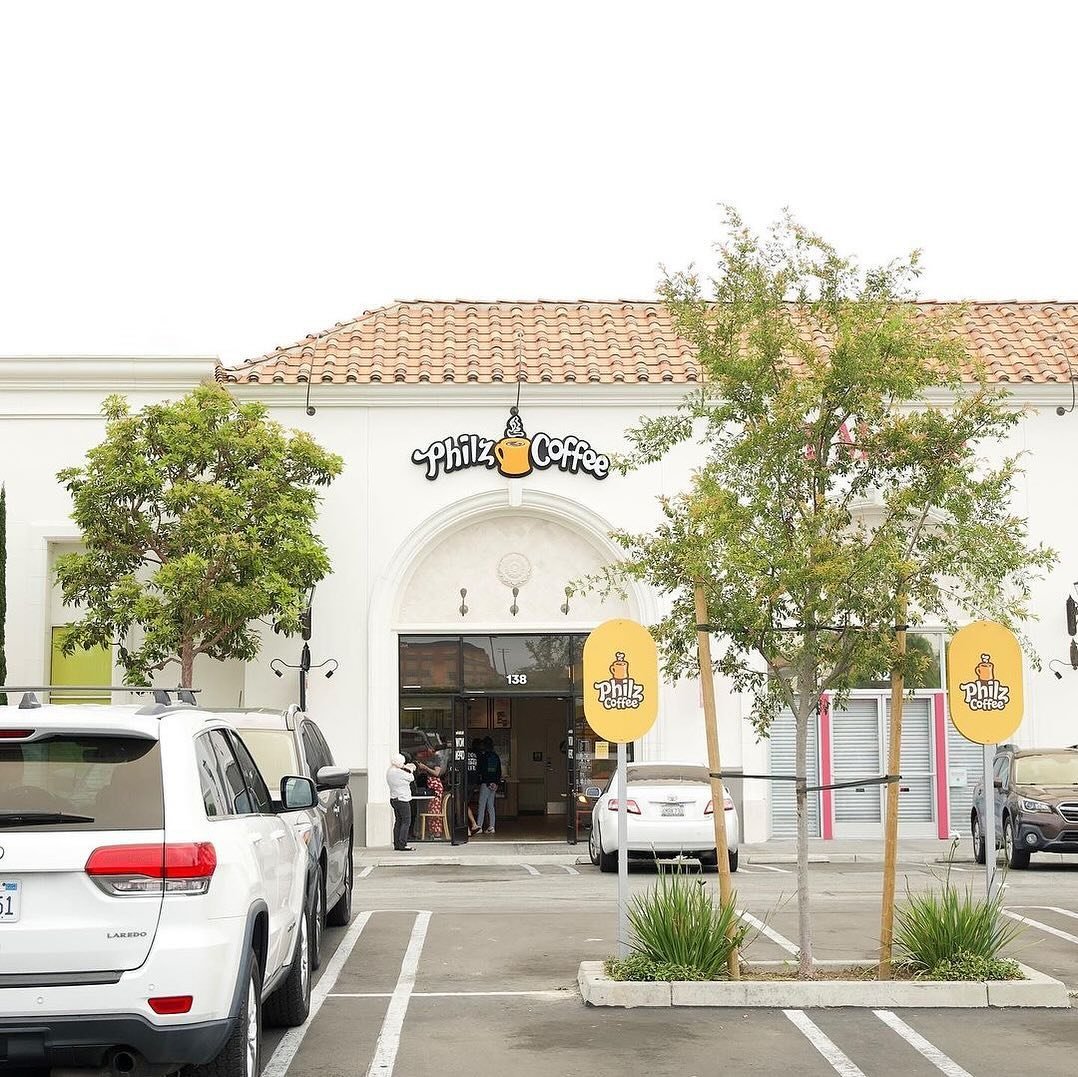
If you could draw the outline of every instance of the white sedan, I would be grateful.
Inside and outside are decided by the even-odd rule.
[[[627,850],[630,859],[651,858],[665,859],[680,856],[699,860],[705,867],[717,864],[711,784],[708,767],[700,764],[648,762],[628,764],[627,769]],[[593,808],[589,848],[591,860],[605,872],[617,871],[618,836],[617,831],[619,790],[616,772]],[[738,864],[739,819],[733,802],[727,794],[724,807],[730,869],[736,872]]]

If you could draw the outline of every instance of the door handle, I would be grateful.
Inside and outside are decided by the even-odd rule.
[[[250,840],[251,844],[256,845],[260,844],[263,840],[262,835],[251,835]]]

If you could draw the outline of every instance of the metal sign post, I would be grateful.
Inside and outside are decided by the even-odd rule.
[[[617,744],[617,844],[618,868],[617,955],[624,958],[630,951],[628,932],[628,894],[627,743],[644,735],[656,721],[658,698],[658,666],[656,644],[647,629],[633,621],[617,619],[603,623],[588,636],[583,649],[584,715],[597,736]]]
[[[984,824],[986,895],[990,902],[996,894],[997,852],[996,848],[995,815],[994,761],[995,747],[986,743],[983,747],[983,782],[985,806]]]
[[[618,911],[617,936],[617,955],[622,958],[628,956],[630,949],[628,939],[628,914],[627,910],[628,892],[627,808],[627,748],[625,742],[619,742],[617,748],[617,768],[619,793],[617,826],[618,844],[618,876],[617,889]]]

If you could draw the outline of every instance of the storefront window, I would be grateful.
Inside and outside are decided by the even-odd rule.
[[[464,691],[494,691],[518,694],[533,694],[539,692],[570,692],[570,637],[566,635],[535,635],[529,636],[499,635],[495,636],[468,636],[463,639]]]
[[[451,743],[453,730],[453,700],[447,697],[419,698],[420,697],[402,698],[399,725],[399,749],[409,762],[426,762],[444,745]]]
[[[943,634],[938,632],[909,632],[907,636],[907,650],[912,662],[912,667],[905,679],[905,690],[939,690],[943,685],[942,666]],[[888,689],[890,685],[889,671],[880,671],[876,678],[867,678],[853,687],[860,689]]]
[[[431,637],[403,636],[400,640],[400,664],[399,671],[401,690],[432,692],[457,691],[460,687],[460,636]]]

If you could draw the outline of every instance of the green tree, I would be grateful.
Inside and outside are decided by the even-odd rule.
[[[644,418],[628,433],[631,449],[619,463],[623,471],[654,463],[680,442],[700,442],[700,463],[686,492],[663,499],[661,524],[651,533],[616,532],[627,559],[592,584],[616,589],[629,574],[667,594],[670,610],[655,629],[669,676],[697,675],[693,589],[698,580],[706,588],[709,623],[717,637],[714,667],[753,699],[753,722],[763,736],[780,707],[793,711],[796,727],[799,945],[801,975],[813,975],[808,861],[807,754],[809,724],[825,691],[840,705],[857,682],[904,664],[912,677],[925,659],[916,649],[900,659],[894,626],[908,619],[920,624],[984,617],[1017,626],[1027,617],[1031,581],[1055,559],[1052,551],[1028,542],[1026,521],[1012,511],[1016,459],[989,466],[981,456],[982,445],[1004,438],[1020,416],[985,379],[944,316],[930,316],[906,300],[918,267],[916,257],[870,271],[860,270],[819,237],[786,218],[761,240],[731,210],[710,296],[694,272],[667,276],[661,290],[681,334],[696,345],[704,383],[671,415]]]
[[[6,650],[6,613],[7,605],[6,582],[7,554],[6,531],[7,514],[6,497],[6,486],[0,486],[0,685],[5,684],[7,679]],[[6,693],[0,693],[0,706],[6,706],[8,702]]]
[[[343,461],[302,432],[288,432],[269,419],[261,403],[239,403],[221,386],[204,383],[180,401],[148,405],[133,415],[123,397],[111,396],[105,401],[106,437],[88,453],[84,466],[65,469],[57,476],[73,496],[73,518],[82,532],[86,551],[57,558],[56,575],[65,602],[87,611],[66,633],[64,651],[116,644],[118,657],[132,683],[147,683],[151,673],[176,662],[180,667],[180,686],[191,687],[195,657],[252,660],[261,646],[256,620],[274,618],[287,633],[297,632],[307,589],[330,572],[330,562],[324,544],[314,531],[321,488],[340,473]]]

